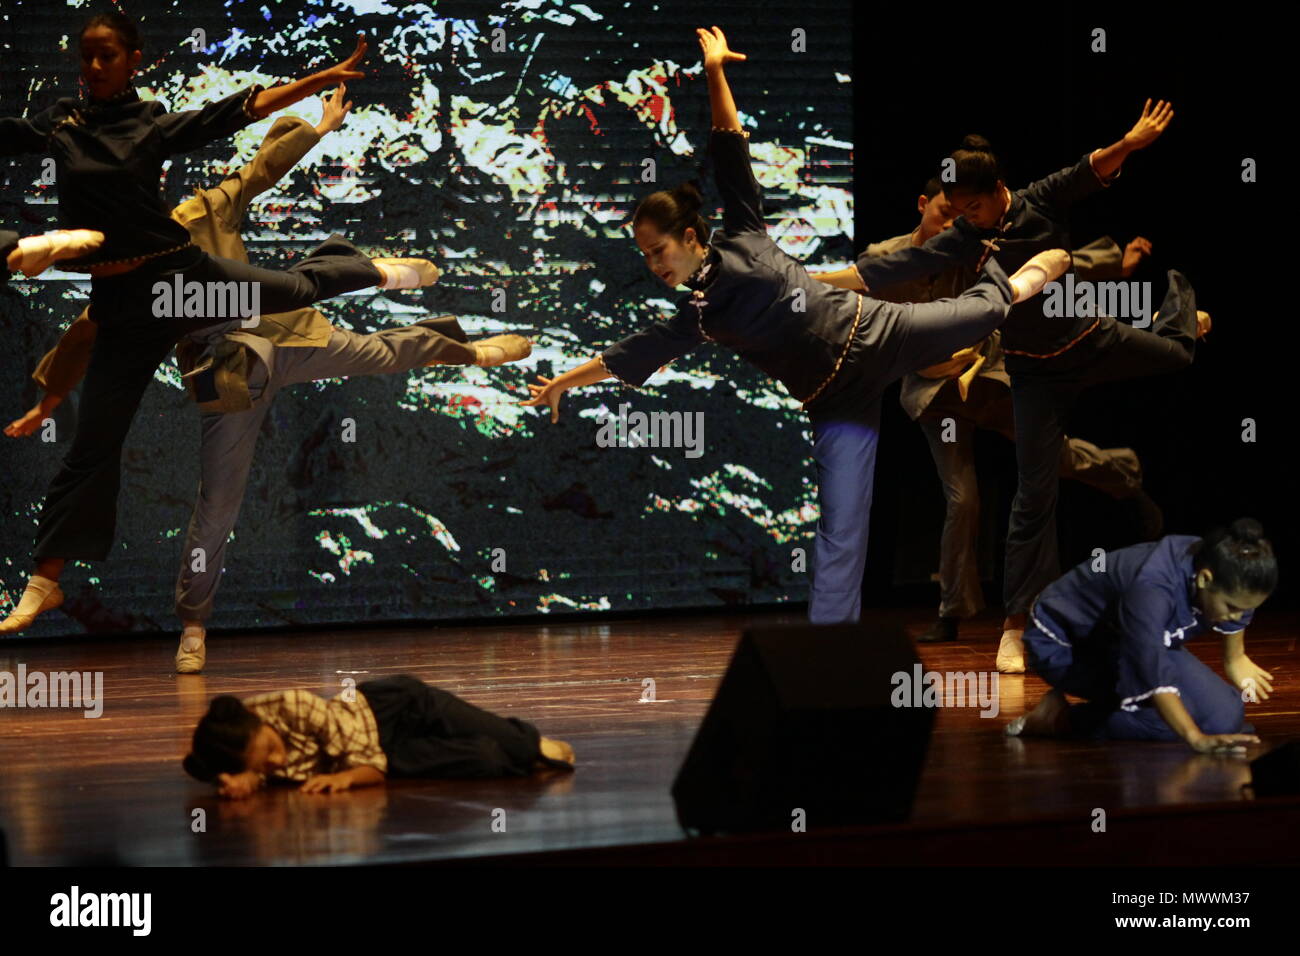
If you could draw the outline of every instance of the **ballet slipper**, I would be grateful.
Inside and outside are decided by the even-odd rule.
[[[183,629],[179,646],[175,656],[175,662],[176,672],[182,674],[198,673],[202,671],[206,660],[205,637],[205,629],[201,626],[190,625]]]
[[[103,233],[95,230],[78,229],[53,231],[40,236],[22,237],[17,245],[22,254],[21,271],[30,278],[39,275],[57,261],[83,256],[100,247],[105,238]]]
[[[379,258],[372,260],[372,264],[384,274],[384,281],[378,287],[385,289],[412,289],[434,285],[440,277],[440,271],[430,260],[414,258]]]
[[[1211,331],[1212,325],[1211,315],[1208,312],[1197,310],[1197,339],[1203,338]]]
[[[1069,252],[1062,249],[1053,249],[1041,252],[1031,258],[1009,278],[1015,295],[1012,303],[1019,303],[1039,293],[1046,284],[1058,278],[1068,270],[1071,260]]]
[[[1024,644],[1022,639],[1023,629],[1009,629],[1003,632],[996,658],[996,668],[998,672],[1010,674],[1025,674]]]
[[[520,335],[509,334],[486,338],[472,343],[476,354],[475,365],[482,367],[493,367],[523,359],[531,353],[532,344],[530,340]]]
[[[40,579],[33,577],[28,583],[23,595],[14,611],[0,622],[0,634],[17,633],[27,629],[39,615],[63,605],[65,596],[57,582]],[[36,582],[48,582],[48,586]]]

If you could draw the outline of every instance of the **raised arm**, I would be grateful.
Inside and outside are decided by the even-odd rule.
[[[710,29],[697,28],[697,33],[704,59],[704,66],[710,97],[712,125],[715,129],[740,131],[741,127],[736,108],[724,71],[725,65],[730,62],[747,60],[747,56],[730,51],[724,34],[716,25]]]
[[[259,91],[249,107],[256,118],[264,118],[328,87],[338,85],[352,79],[362,78],[365,74],[355,68],[363,58],[367,49],[367,42],[363,33],[358,33],[356,47],[352,55],[337,65],[295,81]]]
[[[357,50],[342,63],[301,80],[275,87],[269,90],[256,86],[208,104],[198,109],[172,113],[159,112],[154,119],[162,137],[164,153],[173,154],[189,152],[231,135],[251,124],[324,89],[364,75],[352,68],[366,50],[365,39],[359,35]]]
[[[744,55],[730,51],[721,30],[715,27],[711,30],[698,29],[697,33],[703,53],[710,94],[713,127],[709,140],[715,183],[723,202],[723,234],[734,235],[745,232],[765,232],[761,189],[753,173],[748,147],[748,134],[742,128],[724,71],[725,62],[745,59]]]
[[[1153,107],[1148,97],[1141,115],[1131,130],[1127,132],[1121,140],[1092,154],[1092,164],[1099,177],[1104,181],[1116,174],[1129,154],[1150,145],[1164,132],[1174,115],[1171,103],[1160,101]]]

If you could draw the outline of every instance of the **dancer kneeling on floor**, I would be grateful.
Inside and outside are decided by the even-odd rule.
[[[1244,633],[1255,612],[1277,586],[1277,562],[1258,522],[1241,518],[1226,529],[1216,529],[1204,538],[1176,535],[1118,550],[1080,564],[1046,588],[1032,605],[1024,639],[1029,665],[1053,688],[1032,712],[1007,726],[1008,735],[1067,736],[1137,740],[1182,740],[1201,753],[1244,752],[1244,744],[1260,742],[1244,719],[1244,698],[1267,699],[1272,690],[1272,675],[1254,663],[1244,652]],[[1186,642],[1209,629],[1222,635],[1226,683],[1184,647]],[[1084,698],[1085,703],[1067,705],[1065,694]]]

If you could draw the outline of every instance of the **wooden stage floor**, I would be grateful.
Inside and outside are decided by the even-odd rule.
[[[207,674],[183,677],[171,673],[173,638],[0,644],[0,671],[103,671],[105,704],[101,718],[87,719],[77,710],[0,709],[0,817],[12,865],[123,864],[155,865],[408,863],[681,842],[669,788],[741,633],[746,626],[799,622],[789,613],[609,621],[601,624],[507,625],[211,637]],[[212,696],[299,687],[331,696],[347,676],[362,680],[409,672],[493,711],[530,720],[546,735],[569,741],[577,752],[577,773],[521,780],[400,782],[338,795],[305,795],[279,787],[244,801],[226,801],[184,775],[180,766],[194,725]],[[999,716],[984,720],[973,707],[940,709],[913,812],[913,827],[1004,826],[1039,818],[1076,819],[1083,830],[1093,810],[1247,801],[1240,788],[1249,778],[1247,759],[1198,756],[1181,744],[1126,743],[1094,744],[1005,738],[1002,726],[1036,702],[1046,687],[1037,677],[1001,676]],[[1265,743],[1247,758],[1300,733],[1300,674],[1297,665],[1295,615],[1265,613],[1248,635],[1248,653],[1275,676],[1275,697],[1247,709]],[[927,670],[991,670],[999,621],[989,618],[968,628],[959,643],[919,648]],[[928,610],[885,614],[916,634],[930,622]],[[1216,641],[1194,643],[1196,654],[1217,670],[1221,661]],[[647,676],[655,680],[656,702],[639,703]],[[207,817],[203,833],[194,826],[197,808]],[[492,828],[504,810],[505,833]]]

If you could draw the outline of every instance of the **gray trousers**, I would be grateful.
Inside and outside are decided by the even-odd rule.
[[[335,377],[400,373],[432,364],[472,365],[476,358],[474,349],[427,325],[411,325],[364,335],[336,329],[324,347],[275,347],[270,369],[262,361],[250,361],[249,388],[252,408],[235,413],[201,413],[201,477],[176,586],[176,615],[184,622],[206,622],[211,614],[224,563],[226,545],[239,515],[259,431],[276,392],[287,385]]]
[[[1010,389],[999,382],[977,376],[972,383],[966,403],[961,401],[955,382],[948,382],[937,394],[918,421],[927,438],[944,491],[946,508],[940,551],[941,617],[970,618],[984,608],[976,553],[980,505],[975,463],[974,437],[977,427],[996,431],[1014,443],[1014,418]],[[1065,437],[1059,461],[1059,476],[1075,479],[1117,499],[1131,498],[1141,491],[1142,473],[1138,455],[1130,448],[1102,449],[1082,439]],[[944,419],[952,418],[952,429],[945,428]]]

